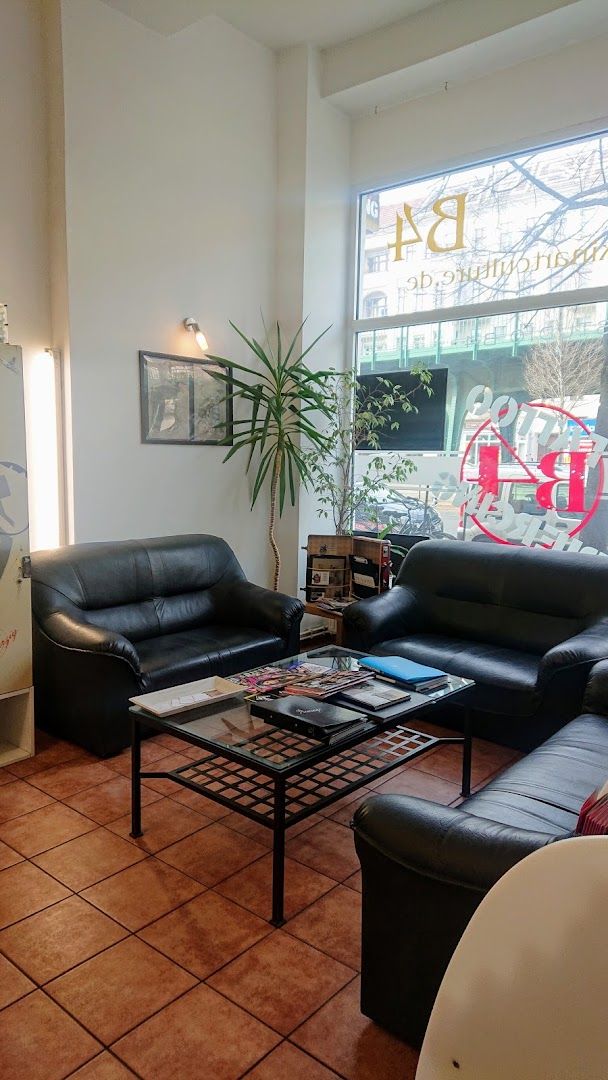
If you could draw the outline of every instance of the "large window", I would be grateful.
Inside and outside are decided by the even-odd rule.
[[[368,194],[361,198],[355,359],[360,375],[431,371],[441,389],[444,431],[438,444],[436,408],[424,447],[425,410],[401,423],[393,458],[412,461],[411,482],[380,493],[377,507],[359,527],[394,525],[395,495],[409,499],[411,512],[400,528],[437,535],[605,553],[608,549],[608,459],[608,135],[598,135]],[[364,471],[368,451],[357,454],[356,470]]]

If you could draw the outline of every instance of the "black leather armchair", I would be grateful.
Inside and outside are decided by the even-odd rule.
[[[344,613],[344,644],[366,652],[401,655],[476,681],[464,702],[476,713],[476,733],[520,749],[529,749],[579,712],[588,674],[593,663],[608,656],[608,559],[527,548],[432,540],[411,549],[404,562],[392,591],[352,605]]]
[[[298,653],[303,605],[299,600],[249,583],[233,552],[224,541],[214,536],[192,535],[132,541],[78,545],[32,555],[32,587],[36,721],[45,729],[103,756],[116,753],[129,744],[128,699],[132,696],[213,675],[227,675]]]
[[[376,796],[367,800],[354,815],[355,844],[362,866],[363,890],[362,1012],[414,1046],[421,1043],[441,980],[454,950],[471,916],[494,883],[528,853],[553,841],[571,838],[583,800],[608,776],[608,661],[594,666],[584,701],[586,711],[457,808],[407,796]]]

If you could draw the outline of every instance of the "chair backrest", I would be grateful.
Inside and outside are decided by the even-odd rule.
[[[35,553],[32,557],[32,602],[35,619],[43,629],[46,618],[57,611],[65,611],[90,624],[121,633],[133,641],[200,625],[213,606],[207,591],[216,583],[243,580],[244,574],[236,557],[226,542],[215,536],[196,534],[137,540],[83,544]]]
[[[420,594],[430,632],[463,637],[542,654],[555,645],[577,633],[603,615],[608,615],[608,558],[496,544],[432,540],[415,546],[404,561],[396,582]]]
[[[516,864],[487,894],[466,928],[441,983],[421,1051],[416,1080],[600,1080],[608,1076],[608,1043],[606,1031],[608,924],[605,913],[608,902],[608,837],[579,837],[543,847]]]

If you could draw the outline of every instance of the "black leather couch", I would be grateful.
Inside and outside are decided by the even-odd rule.
[[[475,680],[476,686],[460,700],[475,712],[475,733],[524,751],[542,741],[579,712],[591,664],[608,656],[608,559],[539,549],[431,540],[414,546],[403,562],[394,589],[380,596],[358,602],[344,611],[344,644],[361,651],[406,657]]]
[[[525,855],[551,842],[571,837],[584,799],[608,777],[608,661],[594,666],[583,704],[586,711],[456,809],[409,796],[373,796],[356,811],[354,822],[356,848],[361,862],[363,882],[362,1012],[415,1047],[421,1043],[438,988],[451,956],[471,916],[494,883]]]
[[[112,755],[130,744],[128,699],[132,696],[216,674],[225,676],[298,653],[303,606],[300,600],[250,584],[231,549],[222,539],[207,535],[188,535],[144,540],[83,544],[32,555],[32,584],[35,704],[38,725],[101,756]]]

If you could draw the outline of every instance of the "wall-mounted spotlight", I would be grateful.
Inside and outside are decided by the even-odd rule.
[[[189,332],[193,333],[199,347],[203,353],[207,352],[209,347],[205,335],[201,329],[199,323],[192,317],[186,317],[183,322],[184,326]]]

